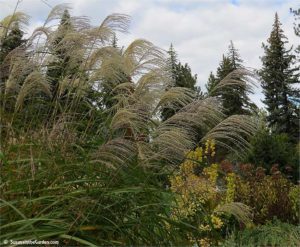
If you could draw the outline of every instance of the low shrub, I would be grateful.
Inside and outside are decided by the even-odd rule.
[[[279,170],[277,165],[273,166],[270,170],[271,175],[267,175],[264,168],[260,167],[255,168],[255,166],[250,164],[240,164],[234,172],[230,172],[233,168],[231,164],[231,170],[227,167],[230,167],[230,162],[223,162],[221,167],[226,174],[225,178],[227,186],[227,196],[238,202],[244,203],[252,208],[254,217],[253,219],[254,223],[263,224],[269,220],[271,220],[275,217],[284,222],[295,223],[299,223],[300,186],[294,184],[283,174]]]
[[[296,247],[300,245],[300,227],[286,223],[284,223],[278,220],[274,220],[273,222],[268,222],[267,224],[258,226],[253,228],[246,229],[243,231],[238,232],[227,239],[221,246],[226,247],[245,246],[249,247],[262,246],[260,247],[267,246],[283,246]]]

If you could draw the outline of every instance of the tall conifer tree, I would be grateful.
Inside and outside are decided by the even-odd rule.
[[[188,88],[194,91],[198,97],[201,97],[202,95],[200,88],[196,86],[197,80],[197,75],[192,74],[190,66],[186,63],[184,65],[179,62],[177,58],[177,54],[172,44],[171,44],[168,52],[169,56],[168,61],[168,66],[171,72],[171,75],[174,83],[173,86],[176,87],[183,87]],[[162,120],[165,120],[172,116],[176,113],[176,110],[172,109],[168,107],[166,107],[162,109],[162,113],[161,114]]]
[[[214,91],[214,89],[218,82],[216,76],[214,75],[212,71],[211,71],[209,76],[207,84],[205,85],[208,95],[213,96],[215,96],[216,95]]]
[[[294,26],[294,31],[297,36],[300,37],[300,8],[296,10],[291,9],[291,11],[294,15],[295,19]],[[300,57],[300,44],[296,47],[296,51],[299,55]]]
[[[61,80],[67,76],[72,77],[77,71],[80,64],[71,60],[75,58],[73,58],[68,54],[68,50],[73,48],[69,47],[64,39],[69,33],[73,31],[73,26],[71,21],[71,17],[68,10],[65,10],[63,14],[54,39],[52,43],[52,47],[50,47],[52,54],[52,62],[48,65],[47,76],[50,82],[52,87],[53,97],[56,97],[57,92],[60,80]]]
[[[221,98],[223,106],[224,112],[228,116],[236,114],[248,114],[255,106],[250,100],[247,94],[246,87],[241,85],[229,88],[225,88],[220,92],[214,91],[214,87],[229,74],[235,70],[243,68],[243,61],[240,57],[238,50],[234,46],[233,42],[231,41],[229,46],[229,50],[226,56],[224,54],[218,68],[215,77],[211,71],[206,87],[210,96],[217,96]],[[243,80],[243,78],[232,78],[238,80]]]
[[[266,106],[268,113],[267,119],[270,126],[274,128],[277,133],[286,133],[293,139],[297,139],[299,134],[299,106],[295,105],[294,98],[299,98],[300,94],[298,89],[292,85],[299,82],[299,68],[293,66],[295,56],[291,54],[291,49],[287,50],[284,45],[288,42],[281,27],[281,24],[277,13],[276,13],[272,30],[269,38],[267,44],[263,44],[264,51],[264,55],[261,59],[263,64],[260,74],[262,78],[262,86],[265,97],[264,102]]]
[[[19,47],[25,43],[25,39],[23,39],[23,32],[20,28],[18,23],[16,22],[8,32],[6,36],[5,36],[3,40],[0,40],[0,86],[7,79],[9,64],[5,63],[5,59],[9,53],[18,47]]]

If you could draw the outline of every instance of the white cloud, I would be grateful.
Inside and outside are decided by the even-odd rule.
[[[236,4],[231,4],[230,0],[114,0],[68,0],[73,9],[73,14],[89,16],[94,24],[98,24],[109,14],[115,12],[132,15],[132,24],[129,35],[119,35],[120,43],[125,45],[136,38],[144,38],[167,50],[172,41],[181,61],[189,63],[193,72],[198,74],[198,81],[203,89],[210,71],[215,71],[223,53],[226,53],[230,40],[234,41],[236,48],[238,48],[246,66],[255,68],[259,68],[261,64],[259,57],[263,55],[263,51],[261,47],[262,42],[266,42],[272,27],[275,12],[278,12],[285,33],[291,44],[299,43],[293,32],[293,17],[289,12],[290,7],[299,7],[295,0],[236,0]],[[32,15],[35,25],[46,17],[49,9],[41,0],[23,0],[19,8]],[[0,19],[13,10],[12,0],[1,0],[0,5],[1,10]],[[52,5],[65,2],[63,0],[43,0]],[[261,95],[253,96],[257,104],[261,105],[258,99]]]

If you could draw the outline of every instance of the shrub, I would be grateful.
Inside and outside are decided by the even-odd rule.
[[[176,205],[174,205],[171,216],[176,221],[180,222],[184,221],[193,226],[194,230],[187,234],[187,240],[191,245],[196,243],[202,246],[217,245],[223,238],[228,230],[236,224],[231,215],[233,215],[240,221],[246,224],[250,224],[250,212],[246,205],[242,204],[238,204],[233,201],[233,197],[228,196],[218,184],[220,178],[219,173],[219,165],[213,162],[215,154],[215,146],[214,141],[207,141],[204,148],[198,146],[194,151],[190,151],[178,170],[170,178],[171,190],[177,194],[176,198]]]
[[[226,247],[245,246],[249,247],[260,246],[285,246],[296,247],[300,245],[300,227],[285,223],[278,221],[280,220],[275,220],[272,222],[268,222],[267,224],[258,226],[250,229],[245,229],[244,231],[238,232],[227,239],[221,246]]]
[[[267,129],[262,129],[252,138],[251,142],[251,147],[246,158],[245,162],[254,164],[257,166],[261,166],[269,172],[271,168],[274,164],[278,164],[280,171],[289,176],[295,180],[299,179],[299,151],[295,145],[291,142],[286,134],[271,134]]]
[[[253,209],[254,218],[253,219],[254,223],[263,224],[267,221],[276,217],[284,222],[295,223],[299,222],[299,214],[297,211],[299,208],[299,200],[300,196],[299,185],[295,185],[280,172],[277,165],[271,168],[271,175],[265,175],[265,168],[259,167],[255,168],[255,166],[250,164],[240,164],[235,174],[228,172],[225,178],[227,182],[227,197],[231,197],[234,201],[241,202],[249,206]]]

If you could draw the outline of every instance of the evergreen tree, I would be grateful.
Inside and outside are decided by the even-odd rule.
[[[299,68],[292,68],[295,56],[291,54],[291,49],[287,50],[284,45],[288,42],[281,27],[281,25],[277,12],[275,15],[275,19],[271,33],[267,44],[263,44],[264,51],[264,55],[261,59],[263,64],[260,74],[262,79],[262,86],[265,97],[264,102],[266,106],[268,113],[267,119],[270,127],[273,127],[277,133],[286,133],[293,139],[297,139],[299,134],[299,107],[296,106],[293,100],[299,98],[299,90],[292,85],[299,82]]]
[[[23,38],[23,32],[20,28],[17,22],[15,22],[11,29],[4,38],[4,39],[0,41],[0,86],[7,78],[8,74],[9,64],[5,63],[5,59],[8,54],[12,51],[18,47],[19,47],[25,43],[25,41]]]
[[[199,90],[199,89],[196,85],[197,79],[197,75],[192,75],[191,69],[187,63],[184,64],[184,65],[179,62],[179,63],[175,65],[175,72],[176,84],[174,84],[178,87],[184,87],[189,88],[195,91]]]
[[[0,63],[2,63],[7,55],[13,50],[18,47],[22,45],[25,41],[24,39],[23,41],[23,31],[20,30],[18,23],[15,23],[11,29],[8,33],[6,37],[1,41],[0,48]]]
[[[169,56],[168,61],[168,65],[171,71],[171,75],[175,82],[175,86],[176,84],[176,66],[178,62],[177,58],[177,54],[175,50],[174,49],[172,42],[171,44],[168,52]]]
[[[226,56],[224,54],[218,68],[217,69],[216,75],[218,83],[223,79],[230,73],[234,70],[232,64],[231,60]]]
[[[234,88],[226,89],[224,93],[224,105],[225,113],[227,113],[227,115],[242,114],[248,114],[255,108],[256,108],[255,104],[251,102],[247,94],[248,93],[246,87],[242,85],[238,85],[240,86],[235,86]],[[231,66],[232,70],[231,72],[235,70],[244,68],[243,64],[243,60],[242,60],[238,51],[234,46],[233,42],[231,41],[230,40],[229,50],[227,55],[231,63]],[[243,81],[245,79],[242,77],[236,77],[238,78],[233,78],[239,81]]]
[[[243,68],[243,61],[240,56],[238,51],[234,46],[233,42],[231,40],[230,42],[228,54],[228,58],[230,59],[232,66],[233,70],[241,68]]]
[[[300,36],[300,22],[299,24],[300,16],[300,8],[296,9],[298,10],[292,10],[293,14],[294,13],[296,23],[295,21],[295,23],[294,30],[296,35],[299,36]]]
[[[236,88],[224,88],[220,94],[221,94],[222,101],[224,113],[229,116],[231,115],[238,114],[242,114],[243,112],[243,105],[242,98],[239,92]],[[220,66],[217,70],[217,77],[219,82],[223,79],[230,73],[235,70],[234,65],[233,67],[234,62],[228,57],[224,56],[220,64]]]
[[[300,8],[297,10],[290,9],[292,10],[290,11],[294,14],[295,20],[294,27],[294,31],[297,36],[300,37]],[[300,46],[299,44],[296,48],[296,51],[299,55],[300,53]]]
[[[117,41],[118,43],[118,40],[116,36],[116,34],[114,34],[112,40],[111,46],[114,48],[118,48]]]
[[[53,61],[48,65],[47,76],[51,84],[52,88],[53,98],[57,97],[57,92],[59,84],[59,81],[68,76],[71,77],[77,74],[79,66],[79,61],[74,62],[74,55],[72,58],[69,54],[68,49],[72,49],[64,40],[67,34],[73,31],[73,26],[71,22],[71,18],[68,10],[65,10],[62,17],[61,21],[57,30],[55,38],[50,49],[52,53],[53,57]]]
[[[217,84],[217,81],[218,83],[216,76],[212,73],[214,72],[210,72],[210,73],[207,84],[205,85],[206,87],[207,92],[209,96],[216,96],[216,94],[213,90]]]
[[[232,72],[237,69],[243,68],[243,61],[240,57],[238,50],[234,46],[233,42],[231,41],[229,46],[229,50],[227,56],[223,55],[222,59],[217,70],[216,76],[211,72],[209,79],[206,85],[207,91],[210,96],[217,96],[221,98],[224,112],[228,116],[236,114],[249,114],[250,112],[255,106],[250,100],[247,94],[247,89],[243,85],[228,88],[224,88],[221,92],[217,92],[213,91],[213,90],[217,84]],[[241,81],[244,79],[242,78],[233,78],[233,79]]]
[[[178,62],[176,50],[175,52],[173,45],[171,44],[168,52],[169,56],[168,61],[168,65],[170,69],[171,73],[171,76],[174,82],[173,86],[176,87],[183,87],[188,88],[196,92],[197,97],[202,97],[201,88],[196,86],[197,80],[197,74],[193,75],[191,71],[191,69],[187,63],[184,64],[184,65],[179,62]],[[165,120],[173,116],[176,112],[177,111],[168,107],[164,107],[162,110],[161,116],[162,120]]]

